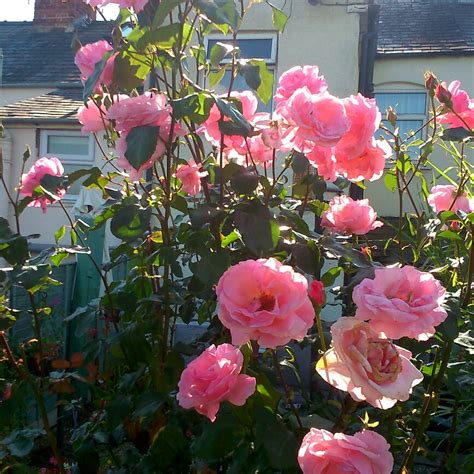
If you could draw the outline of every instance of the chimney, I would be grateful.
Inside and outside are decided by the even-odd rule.
[[[41,29],[49,30],[47,29],[60,28],[65,29],[71,26],[74,21],[84,17],[95,19],[95,14],[93,8],[89,5],[85,4],[83,0],[35,0],[35,9],[33,25]]]

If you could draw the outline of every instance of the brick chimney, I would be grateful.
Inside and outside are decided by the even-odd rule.
[[[73,21],[80,19],[82,17],[87,17],[91,19],[95,19],[94,11],[90,5],[85,4],[83,0],[35,0],[35,10],[33,24],[41,29],[66,28],[70,27]]]

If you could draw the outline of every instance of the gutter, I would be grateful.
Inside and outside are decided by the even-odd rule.
[[[373,3],[374,0],[369,0],[367,22],[367,30],[362,35],[360,59],[359,74],[359,80],[358,91],[364,96],[370,98],[374,98],[374,85],[373,81],[375,61],[377,53],[378,31],[380,6]],[[349,191],[350,197],[358,200],[363,198],[363,189],[352,182]]]

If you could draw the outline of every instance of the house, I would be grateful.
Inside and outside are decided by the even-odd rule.
[[[3,106],[0,111],[6,133],[2,143],[5,177],[12,190],[18,182],[24,149],[28,144],[33,151],[27,167],[38,157],[53,154],[61,159],[68,171],[102,162],[100,149],[90,136],[82,136],[74,111],[83,103],[79,73],[74,64],[74,54],[71,46],[76,34],[82,43],[93,42],[110,35],[112,25],[105,22],[93,21],[91,11],[81,0],[36,0],[34,22],[0,23],[0,47],[3,51],[3,81],[0,89]],[[283,34],[277,33],[266,5],[254,5],[242,26],[241,40],[250,54],[258,48],[275,77],[295,65],[317,64],[330,83],[334,94],[346,96],[359,90],[359,71],[365,43],[363,39],[367,28],[369,7],[366,0],[356,0],[331,2],[308,0],[289,2],[278,0],[274,4],[284,6],[291,17]],[[23,214],[22,225],[24,233],[42,233],[36,243],[45,245],[53,242],[54,230],[66,222],[61,209],[54,205],[47,211],[47,226],[39,209],[28,208]],[[12,216],[5,199],[0,194],[0,215]],[[65,198],[66,207],[71,207],[77,196],[77,189],[72,189]],[[219,38],[219,34],[209,37],[208,48]]]
[[[424,83],[424,72],[431,71],[439,78],[448,83],[456,79],[461,81],[462,87],[473,97],[474,91],[474,0],[376,0],[380,6],[377,48],[373,79],[375,96],[381,109],[391,106],[397,109],[398,124],[402,133],[418,129],[428,117],[430,106]],[[383,180],[369,184],[365,194],[375,205],[380,214],[386,217],[398,215],[398,201],[395,194],[390,195],[385,186]],[[451,165],[449,155],[438,148],[432,156],[433,163],[442,170]],[[429,186],[434,172],[425,167],[424,172]],[[466,150],[468,159],[474,164],[474,149]],[[422,139],[426,139],[427,130],[417,135]],[[411,206],[406,202],[406,210],[412,210]],[[415,193],[421,191],[415,187]]]

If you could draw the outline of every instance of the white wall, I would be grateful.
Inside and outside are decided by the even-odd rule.
[[[46,94],[53,91],[55,88],[32,88],[8,87],[2,86],[4,87],[0,87],[0,106],[8,105],[23,100],[35,97]]]

